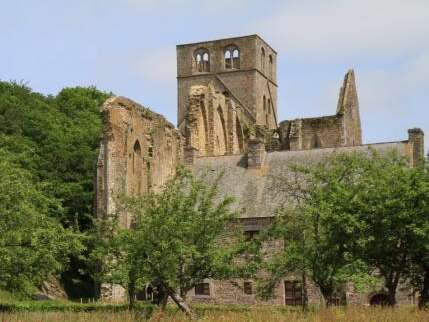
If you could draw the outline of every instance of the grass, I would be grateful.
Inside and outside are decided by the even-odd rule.
[[[199,316],[199,321],[210,322],[278,322],[282,321],[295,322],[425,322],[429,322],[429,311],[419,311],[413,307],[399,307],[395,309],[351,306],[328,309],[313,310],[306,313],[296,310],[288,310],[283,307],[270,306],[264,307],[239,307],[229,306],[225,307],[197,306],[195,308]],[[97,321],[110,322],[129,322],[134,321],[167,322],[183,322],[188,321],[188,318],[171,306],[166,313],[157,311],[149,318],[141,311],[103,311],[99,310],[91,312],[82,312],[68,311],[60,312],[56,311],[50,312],[31,312],[27,311],[15,312],[6,312],[0,313],[0,322],[18,322],[67,321],[78,321],[93,322]]]

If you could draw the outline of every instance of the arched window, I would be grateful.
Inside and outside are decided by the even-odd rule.
[[[235,69],[239,69],[240,67],[240,53],[238,49],[235,49],[233,52],[233,68]]]
[[[228,69],[240,69],[240,52],[238,48],[234,45],[229,45],[231,46],[227,46],[224,50],[225,68]]]
[[[265,51],[263,47],[261,49],[261,68],[263,72],[265,69]]]
[[[263,115],[265,119],[265,123],[266,125],[268,124],[267,113],[267,102],[265,94],[263,97]],[[268,107],[269,109],[269,106]]]
[[[272,55],[269,55],[269,76],[272,77],[273,77],[273,59]]]
[[[140,144],[138,140],[136,140],[133,149],[134,152],[132,156],[132,172],[134,173],[139,170],[139,160],[141,157],[141,149]]]
[[[231,69],[232,67],[232,55],[230,50],[226,50],[225,53],[224,57],[225,59],[225,68],[227,69]]]
[[[199,48],[201,49],[196,50],[194,54],[195,64],[195,70],[199,72],[209,72],[210,70],[210,56],[208,50],[204,48]]]

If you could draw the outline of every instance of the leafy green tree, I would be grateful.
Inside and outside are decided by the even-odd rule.
[[[235,229],[231,229],[232,221],[237,218],[237,213],[229,209],[233,199],[220,197],[217,190],[218,180],[209,185],[194,177],[185,168],[178,168],[177,173],[160,192],[150,192],[140,197],[128,197],[123,200],[124,210],[132,216],[132,229],[124,229],[113,240],[119,247],[112,262],[116,270],[110,274],[128,289],[132,301],[135,289],[147,284],[154,285],[163,296],[162,302],[165,306],[167,298],[171,297],[176,304],[185,312],[193,314],[186,302],[186,293],[206,278],[223,279],[237,274],[239,265],[236,257],[240,247],[240,238],[234,239]]]
[[[332,305],[335,293],[342,293],[347,282],[356,281],[355,286],[371,285],[373,280],[368,273],[368,267],[361,261],[357,261],[353,256],[356,245],[354,243],[354,227],[356,223],[352,213],[347,210],[358,188],[355,183],[356,172],[359,156],[353,155],[337,155],[318,163],[306,165],[291,165],[288,170],[273,177],[273,188],[282,196],[283,204],[277,211],[273,225],[261,238],[280,240],[284,243],[283,248],[272,255],[266,254],[271,259],[263,263],[263,270],[269,272],[268,278],[264,278],[259,281],[259,289],[262,297],[270,297],[274,288],[288,273],[299,273],[302,278],[303,287],[302,302],[305,307],[307,301],[306,286],[308,278],[312,280],[320,290],[327,306]]]
[[[355,195],[351,200],[350,205],[347,211],[352,214],[358,224],[355,228],[355,237],[358,241],[357,256],[371,266],[375,268],[377,273],[382,277],[387,291],[389,305],[396,305],[396,293],[399,283],[403,282],[408,284],[413,254],[417,248],[421,250],[428,247],[427,238],[420,238],[427,228],[428,222],[428,194],[427,186],[419,169],[410,167],[408,161],[394,152],[383,155],[374,151],[368,156],[362,156],[359,161],[362,174],[356,178],[358,189]]]
[[[407,278],[411,281],[411,285],[417,290],[420,296],[419,301],[419,307],[422,308],[426,307],[429,302],[429,165],[426,159],[426,162],[420,166],[414,169],[414,175],[412,181],[412,188],[415,192],[416,196],[413,207],[420,207],[418,215],[414,217],[414,224],[411,228],[412,245],[410,248],[411,268],[408,272]]]
[[[31,174],[26,170],[19,167],[15,160],[17,156],[12,154],[0,148],[0,264],[0,288],[27,295],[44,280],[50,276],[57,274],[66,268],[69,256],[83,251],[79,235],[70,229],[64,229],[60,223],[54,218],[50,217],[52,210],[59,211],[60,206],[56,200],[45,196],[39,185],[33,182]]]
[[[102,92],[93,87],[83,88],[84,87],[65,88],[57,96],[45,96],[34,92],[24,84],[19,84],[12,82],[0,82],[0,146],[12,154],[19,155],[15,162],[23,169],[27,170],[31,175],[32,181],[38,185],[38,189],[46,198],[56,201],[61,206],[48,209],[50,217],[55,218],[66,228],[71,227],[78,227],[81,232],[91,231],[93,225],[92,210],[94,193],[93,182],[97,159],[99,142],[101,134],[101,121],[100,108],[103,103],[111,94]],[[88,274],[84,273],[87,269],[81,258],[87,256],[85,252],[77,256],[71,256],[68,270],[62,274],[68,294],[73,297],[91,296],[94,288]],[[86,246],[91,247],[91,243]]]
[[[295,200],[286,199],[292,207],[293,212],[289,211],[289,217],[281,216],[280,224],[276,223],[277,230],[286,237],[285,250],[271,270],[278,267],[307,270],[311,278],[319,287],[328,304],[331,293],[341,284],[356,277],[360,280],[368,274],[381,277],[388,294],[388,304],[396,305],[396,291],[400,283],[409,284],[411,279],[424,285],[428,244],[428,192],[427,175],[424,169],[410,167],[406,159],[393,152],[382,154],[372,150],[368,153],[337,154],[320,163],[306,166],[294,166],[286,179],[278,178],[282,186]],[[422,285],[421,290],[423,295],[426,291]]]

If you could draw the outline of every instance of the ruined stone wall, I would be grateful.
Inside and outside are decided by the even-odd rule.
[[[184,140],[180,133],[165,118],[130,100],[122,97],[115,97],[106,101],[103,107],[103,137],[100,148],[97,172],[96,195],[96,209],[98,217],[114,213],[118,209],[116,204],[118,195],[124,193],[132,195],[142,195],[150,189],[156,189],[163,185],[169,177],[173,174],[176,167],[183,162],[183,152]],[[127,214],[121,214],[120,222],[122,226],[129,227],[131,220]]]
[[[219,91],[219,84],[210,83],[206,86],[196,85],[191,88],[188,97],[188,109],[186,117],[185,128],[182,130],[185,134],[187,147],[192,147],[197,150],[199,156],[225,155],[239,154],[244,152],[246,147],[246,135],[245,130],[249,123],[249,118],[237,104],[235,100],[228,95]]]
[[[342,141],[342,132],[343,128],[342,119],[336,116],[328,116],[324,117],[301,119],[290,121],[285,121],[281,123],[279,129],[282,139],[282,149],[287,150],[305,150],[317,148],[338,147],[343,146]]]
[[[343,84],[340,91],[336,114],[334,115],[312,118],[305,118],[280,122],[279,130],[281,141],[281,146],[283,150],[297,150],[319,148],[350,146],[357,146],[362,144],[361,123],[360,124],[359,106],[355,78],[353,70],[349,70],[344,78]]]

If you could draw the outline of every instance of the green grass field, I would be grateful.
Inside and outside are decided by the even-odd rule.
[[[295,322],[422,322],[429,321],[429,311],[418,311],[417,309],[409,307],[399,307],[394,309],[365,307],[356,307],[352,306],[328,309],[315,309],[309,312],[302,312],[298,310],[286,310],[283,308],[267,306],[268,307],[252,307],[236,309],[231,309],[231,307],[205,307],[197,306],[198,317],[198,321],[215,322],[213,321],[250,322],[278,322],[282,321]],[[190,321],[187,317],[171,306],[166,312],[154,311],[150,317],[144,311],[112,310],[97,310],[89,312],[59,311],[51,311],[33,312],[29,311],[9,312],[0,313],[0,321],[4,322],[21,321],[37,322],[48,321],[88,321],[93,322],[97,321],[108,322],[153,321],[165,322],[170,321],[175,322]]]
[[[315,307],[311,307],[309,311],[303,313],[299,308],[280,306],[254,306],[232,305],[217,306],[207,305],[194,305],[193,307],[197,313],[199,321],[212,322],[216,321],[227,322],[278,322],[282,321],[295,322],[429,322],[429,310],[419,311],[416,307],[402,306],[393,309],[389,308],[358,306],[336,307],[328,309]],[[168,307],[166,312],[160,312],[157,307],[152,305],[138,304],[135,310],[129,311],[127,305],[94,303],[90,304],[82,304],[69,301],[23,301],[4,291],[0,291],[0,322],[40,322],[48,321],[129,322],[136,321],[179,322],[190,321],[185,315],[178,311],[177,307],[172,305]]]

